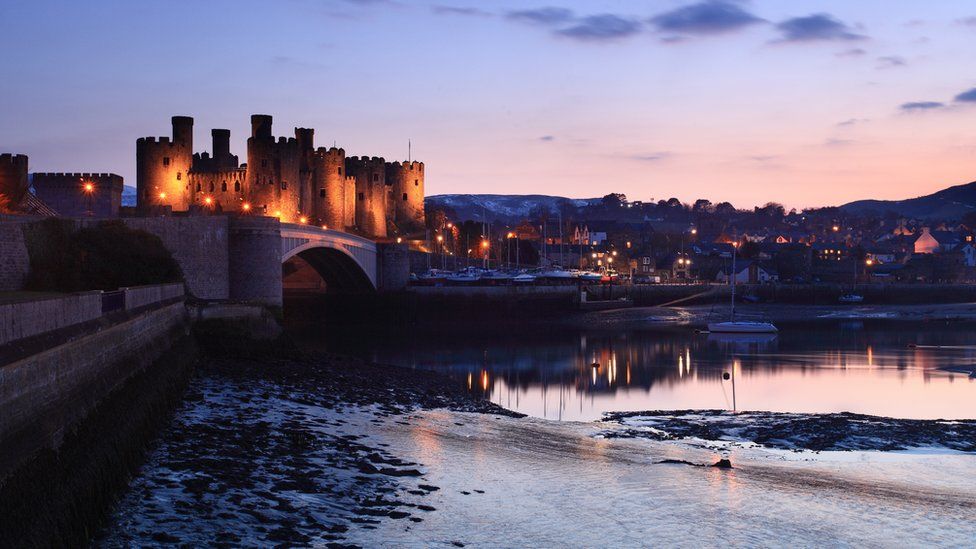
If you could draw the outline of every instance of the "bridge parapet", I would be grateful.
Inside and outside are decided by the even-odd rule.
[[[352,259],[365,274],[374,290],[378,288],[378,272],[377,245],[374,241],[349,233],[307,225],[287,224],[281,224],[281,263],[305,251],[318,248],[336,249]]]

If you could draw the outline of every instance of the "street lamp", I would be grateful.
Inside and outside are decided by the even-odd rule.
[[[94,185],[90,182],[85,182],[83,185],[83,190],[86,196],[86,204],[87,214],[89,217],[93,216],[93,211],[92,202],[94,189]]]
[[[612,256],[607,258],[608,264],[608,270],[607,268],[609,279],[609,300],[612,300],[613,275],[612,265],[614,259]]]
[[[251,206],[248,202],[244,202],[242,205],[242,211],[246,213],[250,211],[251,210]]]

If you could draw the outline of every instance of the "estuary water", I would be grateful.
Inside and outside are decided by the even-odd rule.
[[[649,321],[646,329],[624,331],[575,329],[541,330],[451,330],[449,334],[411,329],[405,334],[377,338],[349,337],[335,333],[325,336],[327,349],[361,356],[376,362],[446,373],[502,406],[534,417],[571,421],[591,421],[613,411],[716,409],[811,413],[847,412],[910,419],[976,419],[976,376],[969,375],[976,365],[976,324],[967,322],[826,319],[807,322],[780,323],[778,335],[724,336],[697,333],[689,327],[661,326]]]

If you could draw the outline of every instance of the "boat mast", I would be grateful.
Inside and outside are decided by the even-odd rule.
[[[735,307],[736,272],[736,257],[737,243],[733,242],[732,264],[730,281],[732,286],[731,293],[731,308],[730,321],[734,323]]]

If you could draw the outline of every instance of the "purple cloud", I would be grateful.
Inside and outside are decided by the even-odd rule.
[[[559,35],[584,41],[610,41],[631,36],[640,32],[641,24],[637,21],[611,14],[602,14],[581,18],[577,24],[557,31]]]
[[[764,22],[762,18],[756,16],[734,3],[720,0],[710,0],[689,5],[665,12],[651,18],[649,22],[662,32],[668,32],[707,35],[725,33],[735,31],[748,26]]]
[[[776,28],[781,32],[782,36],[779,42],[804,42],[827,41],[850,41],[867,39],[866,35],[856,34],[850,26],[825,13],[820,13],[807,16],[791,18],[777,24]]]

